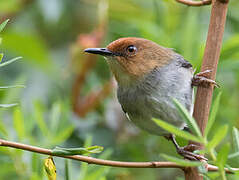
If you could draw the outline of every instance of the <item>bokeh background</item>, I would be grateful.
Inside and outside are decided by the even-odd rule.
[[[89,145],[99,145],[105,147],[105,151],[96,157],[107,159],[126,161],[153,161],[164,160],[160,157],[161,153],[177,156],[173,145],[161,137],[154,136],[140,130],[126,120],[116,99],[116,84],[112,78],[106,62],[100,57],[83,53],[84,48],[93,47],[104,47],[109,43],[117,38],[131,36],[147,38],[167,47],[173,48],[191,62],[195,68],[199,71],[207,34],[210,14],[210,6],[200,7],[189,7],[177,3],[173,0],[50,0],[0,0],[0,20],[11,19],[2,34],[1,52],[5,55],[3,61],[19,56],[24,58],[0,69],[0,86],[22,84],[26,86],[25,88],[16,88],[0,91],[0,103],[20,103],[17,107],[0,109],[0,137],[6,139],[47,148],[62,147],[81,147]],[[232,0],[229,7],[222,51],[218,68],[217,79],[222,88],[215,90],[215,95],[222,90],[222,96],[216,121],[210,133],[212,136],[219,125],[227,123],[231,128],[235,126],[239,128],[239,8],[239,2]],[[129,169],[105,167],[70,161],[69,166],[70,179],[79,180],[103,180],[107,179],[126,180],[140,180],[151,179],[163,180],[182,179],[183,174],[180,170],[172,169]],[[43,160],[47,156],[0,147],[0,179],[19,180],[36,180],[47,179],[43,167]],[[57,180],[65,179],[64,159],[54,158],[57,169]],[[235,166],[238,160],[237,158],[227,161],[231,166]],[[233,140],[229,132],[224,142]],[[178,139],[181,145],[187,144],[182,139]]]

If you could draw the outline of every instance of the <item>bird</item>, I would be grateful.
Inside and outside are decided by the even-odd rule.
[[[146,131],[151,134],[162,136],[172,141],[175,146],[178,153],[185,158],[191,160],[207,160],[203,156],[192,152],[195,147],[180,147],[175,140],[175,136],[158,126],[152,119],[155,118],[160,119],[182,129],[187,129],[185,123],[179,113],[173,101],[173,98],[177,99],[192,115],[193,108],[193,86],[207,86],[210,84],[217,84],[212,80],[205,78],[205,74],[210,73],[210,70],[194,75],[194,70],[191,64],[181,55],[175,52],[172,48],[168,48],[161,46],[150,40],[134,37],[124,37],[111,42],[106,48],[88,48],[83,51],[87,53],[96,54],[104,56],[117,82],[117,98],[127,118],[141,129]]]

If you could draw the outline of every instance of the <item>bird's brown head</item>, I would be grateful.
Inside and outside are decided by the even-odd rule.
[[[162,67],[170,63],[174,58],[175,53],[171,49],[160,46],[152,41],[141,38],[128,37],[130,38],[121,38],[111,43],[105,48],[89,48],[84,51],[86,52],[95,54],[99,54],[105,56],[116,79],[120,84],[128,84],[131,82],[141,78],[145,75],[151,72],[153,69]]]

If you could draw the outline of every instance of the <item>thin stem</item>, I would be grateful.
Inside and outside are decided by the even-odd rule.
[[[227,180],[226,175],[224,169],[223,171],[222,169],[221,174],[223,180]]]
[[[131,168],[179,168],[183,170],[187,168],[172,162],[128,162],[116,161],[99,159],[86,156],[78,155],[70,156],[56,155],[52,155],[52,151],[49,149],[41,148],[24,144],[8,141],[1,139],[0,140],[0,146],[2,146],[20,149],[27,151],[53,156],[61,157],[63,158],[75,160],[88,163],[88,164],[92,164],[108,166],[114,167]],[[208,164],[208,171],[218,171],[219,169],[218,167]],[[231,171],[225,168],[226,173],[232,173]],[[238,171],[239,169],[234,168],[231,170]]]
[[[216,160],[216,157],[212,149],[210,151],[210,155],[215,163]]]
[[[176,1],[185,5],[192,6],[199,6],[210,5],[212,1],[210,0],[204,0],[198,1],[184,0],[176,0]]]
[[[228,5],[229,0],[211,0],[210,3],[212,3],[210,22],[209,26],[208,33],[205,50],[202,63],[201,72],[208,70],[212,71],[210,75],[207,78],[214,80],[216,76],[217,66],[219,59],[221,49],[224,30]],[[195,100],[193,117],[195,118],[202,133],[204,136],[204,131],[208,120],[211,103],[213,92],[214,87],[212,84],[209,88],[199,87],[197,89],[196,100]],[[185,173],[185,179],[188,180],[194,179],[195,180],[202,180],[203,177],[199,175],[197,168],[189,168]],[[188,5],[192,5],[192,1],[184,0],[175,0],[178,2]],[[202,147],[204,145],[201,145],[201,149]]]

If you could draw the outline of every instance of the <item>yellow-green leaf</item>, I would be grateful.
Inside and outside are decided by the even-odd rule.
[[[52,155],[81,155],[91,153],[99,153],[103,151],[103,147],[99,146],[89,146],[91,147],[81,148],[67,148],[55,147],[52,151]]]
[[[216,147],[222,140],[226,135],[228,130],[228,125],[224,125],[224,126],[219,127],[217,131],[215,132],[213,137],[212,140],[210,140],[206,146],[207,149],[210,150]]]
[[[220,91],[213,103],[211,113],[210,111],[210,116],[206,127],[205,130],[205,137],[207,137],[210,130],[215,121],[216,117],[219,107],[221,95],[222,94]]]
[[[0,64],[0,67],[2,67],[14,62],[22,58],[23,57],[17,57],[15,58],[14,58],[5,62]]]
[[[25,128],[23,115],[19,108],[16,108],[13,113],[14,127],[16,129],[18,137],[21,139],[23,139],[25,136]]]
[[[170,156],[165,154],[161,154],[161,156],[167,160],[167,161],[174,162],[179,165],[186,167],[198,166],[202,165],[202,162],[198,161],[193,161],[185,160]]]
[[[48,180],[56,180],[56,174],[57,176],[56,171],[56,169],[55,164],[52,157],[51,156],[47,158],[44,160],[44,168],[47,174],[48,178]]]
[[[177,136],[184,138],[184,139],[193,141],[197,142],[202,143],[204,142],[202,138],[198,137],[195,136],[185,131],[166,122],[158,119],[154,119],[153,117],[153,120],[156,124],[170,133],[171,133]]]
[[[0,32],[4,29],[7,24],[9,20],[8,18],[7,20],[6,20],[2,23],[0,25]]]
[[[196,122],[193,117],[192,117],[184,106],[180,104],[180,103],[177,99],[173,99],[173,101],[178,110],[182,117],[182,120],[184,120],[190,128],[198,137],[202,138],[202,135],[200,130]]]

